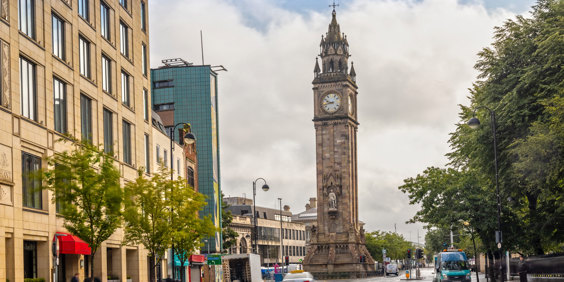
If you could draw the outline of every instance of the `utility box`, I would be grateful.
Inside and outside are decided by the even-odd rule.
[[[222,256],[223,273],[224,281],[239,281],[262,282],[260,260],[260,256],[256,254],[234,254],[230,255],[226,255]]]

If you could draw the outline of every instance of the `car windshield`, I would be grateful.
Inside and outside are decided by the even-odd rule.
[[[468,270],[468,266],[466,261],[445,261],[443,262],[442,263],[442,269],[445,270]]]

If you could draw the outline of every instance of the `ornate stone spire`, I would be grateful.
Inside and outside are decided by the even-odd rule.
[[[327,33],[321,38],[320,47],[321,67],[318,73],[314,71],[315,77],[320,79],[324,77],[324,80],[329,78],[329,76],[336,79],[336,76],[341,76],[341,78],[348,78],[352,79],[349,75],[348,58],[350,57],[349,52],[349,45],[345,34],[340,31],[340,26],[336,17],[336,12],[333,6],[331,23],[329,24]],[[316,60],[316,67],[318,63]]]

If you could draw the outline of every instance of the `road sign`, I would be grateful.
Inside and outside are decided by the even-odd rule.
[[[221,255],[217,254],[208,254],[207,257],[207,264],[210,265],[220,265],[222,264]]]
[[[382,254],[385,255],[386,255],[387,252],[386,249],[382,249]]]

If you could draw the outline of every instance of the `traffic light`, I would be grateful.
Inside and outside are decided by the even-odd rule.
[[[367,262],[366,261],[366,256],[362,255],[361,254],[359,259],[361,263]]]
[[[289,262],[289,256],[285,256],[285,262],[288,266]]]
[[[416,249],[416,259],[420,259],[421,257],[421,249],[417,248],[419,249]]]
[[[408,249],[407,252],[407,258],[410,259],[411,257],[411,249]]]
[[[424,258],[424,249],[421,249],[420,252],[420,258]]]

